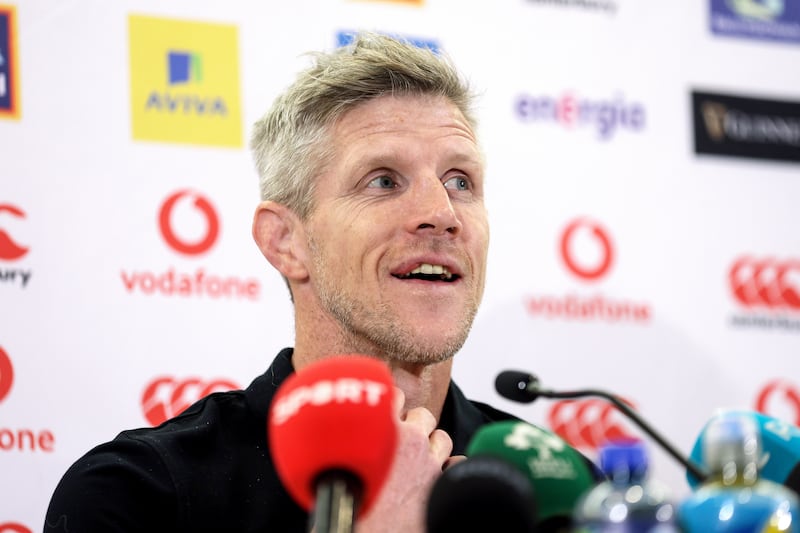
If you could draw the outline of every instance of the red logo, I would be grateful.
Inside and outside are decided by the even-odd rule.
[[[800,426],[800,391],[796,385],[785,380],[777,379],[766,384],[759,394],[756,401],[756,411],[788,421],[796,425]]]
[[[156,426],[179,414],[198,400],[214,392],[239,389],[238,385],[229,380],[219,379],[211,381],[205,381],[198,378],[188,378],[180,381],[168,376],[164,376],[155,379],[147,386],[142,395],[141,404],[145,418],[151,425]]]
[[[731,289],[734,296],[742,305],[749,307],[765,307],[773,309],[785,308],[800,311],[800,260],[777,261],[772,259],[765,259],[759,260],[746,256],[738,259],[732,266],[729,273],[729,280]]]
[[[6,397],[10,390],[13,383],[13,370],[10,359],[4,350],[0,347],[0,402]]]
[[[568,269],[578,277],[588,281],[596,280],[605,275],[611,266],[613,258],[613,248],[607,232],[598,224],[590,220],[581,218],[573,221],[567,226],[562,235],[560,244],[561,256]],[[580,237],[581,233],[593,238],[599,248],[599,254],[597,258],[590,261],[585,261],[576,260],[576,256],[585,255],[577,253],[574,241],[576,237]]]
[[[23,525],[18,523],[8,522],[0,523],[0,533],[33,533],[30,529]]]
[[[182,190],[174,193],[166,199],[159,212],[159,226],[164,239],[171,248],[180,253],[188,255],[199,255],[209,250],[217,239],[219,231],[219,219],[211,203],[202,195],[186,190]],[[177,202],[185,197],[194,197],[193,205],[204,217],[206,221],[206,234],[196,241],[188,241],[179,237],[172,228],[172,214]]]
[[[602,399],[590,399],[586,400],[566,400],[555,403],[548,414],[548,423],[554,432],[574,447],[584,449],[596,450],[605,443],[611,440],[629,440],[635,438],[625,431],[622,425],[615,421],[613,415],[618,411],[612,404]]]
[[[7,260],[16,260],[22,258],[29,250],[29,248],[16,244],[6,232],[0,229],[0,259]],[[25,218],[25,213],[19,208],[15,206],[7,204],[0,204],[0,214],[7,212],[18,218]]]

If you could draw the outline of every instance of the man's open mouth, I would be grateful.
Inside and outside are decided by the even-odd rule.
[[[409,272],[404,274],[391,274],[398,279],[415,279],[429,281],[438,281],[453,282],[461,277],[457,274],[453,274],[446,266],[423,263]]]

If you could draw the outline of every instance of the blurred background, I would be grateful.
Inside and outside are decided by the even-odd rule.
[[[477,114],[488,163],[487,200],[492,231],[486,294],[470,338],[455,362],[455,380],[467,394],[556,432],[591,457],[609,436],[643,437],[655,461],[651,474],[680,497],[689,491],[683,468],[616,411],[600,400],[509,402],[494,392],[494,377],[505,368],[533,372],[548,389],[602,388],[619,394],[687,455],[704,423],[721,407],[754,410],[800,424],[800,3],[748,0],[507,0],[503,2],[304,0],[290,2],[102,0],[0,2],[0,515],[0,532],[40,531],[50,495],[65,469],[88,449],[128,428],[158,424],[209,391],[245,387],[268,366],[279,349],[293,344],[292,309],[287,289],[251,240],[250,223],[258,198],[257,178],[247,146],[252,125],[309,61],[304,52],[337,47],[361,28],[394,35],[450,55],[479,94]]]

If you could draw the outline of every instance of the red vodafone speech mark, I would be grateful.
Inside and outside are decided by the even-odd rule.
[[[617,440],[629,440],[635,438],[626,432],[624,428],[613,419],[613,414],[617,411],[613,404],[601,399],[591,399],[587,400],[566,400],[555,403],[548,414],[548,424],[554,432],[574,447],[579,448],[596,450],[608,441]]]
[[[588,280],[595,280],[605,275],[611,265],[613,257],[613,248],[609,237],[606,231],[598,224],[588,220],[580,218],[573,221],[567,226],[562,235],[560,245],[561,255],[568,269],[580,278]],[[597,265],[593,267],[584,267],[580,265],[573,259],[571,243],[575,233],[580,227],[585,227],[589,229],[602,248],[602,256]]]
[[[145,389],[142,396],[141,403],[145,418],[151,425],[156,426],[179,414],[196,401],[214,392],[239,389],[238,385],[231,381],[222,379],[213,380],[208,382],[197,378],[190,378],[179,380],[169,376],[155,378]]]
[[[4,350],[0,347],[0,401],[2,401],[9,392],[13,383],[13,368],[10,359]]]
[[[4,231],[0,228],[0,259],[7,260],[14,260],[22,258],[29,251],[28,247],[21,246],[15,243],[11,237]],[[25,213],[18,207],[8,204],[0,204],[0,214],[7,212],[19,218],[25,218]]]
[[[790,411],[794,413],[794,417],[788,420],[796,425],[800,426],[800,392],[794,384],[782,379],[777,379],[771,381],[766,384],[759,394],[756,400],[756,410],[764,414],[772,416],[771,409],[770,409],[772,402],[778,402],[787,407]]]
[[[180,190],[169,196],[161,207],[159,214],[159,224],[162,235],[169,246],[178,252],[188,255],[197,255],[205,252],[212,247],[218,237],[219,229],[219,219],[210,201],[203,196],[188,190]],[[194,206],[205,216],[207,223],[207,230],[205,235],[196,242],[187,242],[176,235],[172,228],[171,219],[172,211],[178,201],[187,196],[194,196]]]
[[[800,287],[793,285],[787,277],[793,273],[800,281],[800,260],[791,260],[779,261],[772,259],[757,259],[747,256],[742,256],[734,262],[729,272],[729,282],[733,296],[743,305],[749,307],[788,308],[794,310],[800,310]]]
[[[0,533],[33,533],[30,529],[23,525],[19,523],[7,522],[5,523],[0,523]]]

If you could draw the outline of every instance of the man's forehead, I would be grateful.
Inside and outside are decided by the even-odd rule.
[[[451,128],[462,131],[466,135],[474,140],[475,136],[472,127],[459,108],[445,96],[432,94],[414,94],[400,95],[386,94],[356,105],[341,115],[334,125],[334,131],[340,133],[352,132],[389,133],[404,131],[410,121],[414,121],[414,127]]]

